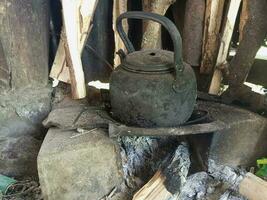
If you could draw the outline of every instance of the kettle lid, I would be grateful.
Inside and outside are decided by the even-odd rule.
[[[137,51],[127,54],[123,61],[121,66],[126,70],[127,70],[139,73],[147,73],[152,72],[150,73],[157,72],[169,72],[174,70],[173,56],[173,52],[165,50],[157,49],[150,49],[152,50],[147,50]]]

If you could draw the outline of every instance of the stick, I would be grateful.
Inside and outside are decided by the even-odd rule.
[[[222,38],[220,44],[219,50],[216,62],[216,67],[217,67],[226,63],[227,55],[228,57],[228,52],[232,36],[236,19],[238,11],[240,6],[241,0],[231,0],[230,5],[227,16],[227,18]],[[222,78],[222,73],[220,69],[216,68],[214,72],[209,90],[210,95],[211,94],[218,94],[220,90],[220,86]]]
[[[113,123],[109,123],[109,137],[128,136],[178,136],[196,134],[201,134],[213,132],[223,130],[229,128],[229,126],[222,122],[218,120],[210,123],[208,123],[191,125],[183,126],[176,128],[146,128],[134,127],[130,127],[123,125],[117,125]]]

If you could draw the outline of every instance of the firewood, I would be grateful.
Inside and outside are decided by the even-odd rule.
[[[134,195],[133,200],[167,200],[179,193],[185,182],[189,170],[190,164],[190,160],[187,145],[181,144],[171,156],[164,161],[161,167],[150,180],[148,183],[147,183]]]
[[[123,0],[114,0],[113,5],[113,25],[114,35],[115,45],[114,62],[114,67],[117,67],[120,63],[120,59],[118,55],[118,54],[115,53],[118,52],[121,48],[124,52],[125,50],[125,46],[123,43],[116,30],[116,20],[119,15],[127,11],[127,1]],[[122,23],[123,28],[126,33],[127,33],[128,29],[128,24],[126,20],[125,19]]]
[[[62,0],[63,15],[66,34],[66,42],[64,43],[66,58],[66,63],[69,67],[71,84],[72,96],[74,99],[78,99],[86,97],[85,80],[82,65],[80,54],[80,44],[78,40],[79,36],[78,31],[80,27],[79,26],[79,21],[78,5],[76,0],[72,0],[66,1],[67,0],[63,1]]]
[[[86,0],[79,0],[81,1],[76,1],[77,6],[76,7],[76,11],[78,12],[76,18],[77,16],[78,30],[77,28],[78,33],[77,34],[79,39],[78,48],[81,56],[83,49],[90,32],[92,28],[91,22],[93,17],[98,0],[92,0],[94,1]],[[57,52],[50,72],[50,77],[57,80],[68,83],[71,83],[69,66],[67,66],[66,59],[66,55],[64,45],[65,47],[64,41],[65,43],[64,38],[66,38],[64,31],[61,35],[61,37]],[[63,0],[62,3],[66,3],[65,0]]]
[[[240,183],[239,186],[239,190],[240,194],[247,198],[249,200],[266,200],[267,198],[267,182],[258,177],[251,173],[247,173],[244,178]]]
[[[246,24],[244,26],[242,33],[242,39],[238,47],[236,54],[231,61],[229,65],[229,76],[226,77],[228,81],[229,85],[229,90],[234,90],[233,95],[237,94],[239,91],[239,87],[244,83],[253,63],[256,54],[258,50],[262,44],[266,36],[267,30],[267,11],[266,13],[267,4],[266,0],[251,0],[247,1],[248,17]]]
[[[185,17],[183,32],[183,53],[184,61],[188,63],[193,66],[199,66],[200,64],[201,53],[202,48],[203,30],[205,7],[205,0],[189,0],[186,2]]]
[[[231,0],[230,3],[229,9],[227,14],[227,18],[222,37],[219,48],[219,50],[216,62],[216,67],[220,66],[226,63],[226,61],[228,54],[229,47],[230,45],[233,32],[236,19],[238,12],[240,6],[241,0]],[[211,94],[218,94],[220,90],[220,88],[222,77],[222,73],[220,69],[216,68],[214,72],[209,90],[210,95]]]
[[[144,22],[144,29],[141,47],[143,49],[157,49],[161,48],[161,25],[157,23],[151,21],[148,21]],[[142,1],[143,5],[143,11],[156,13],[161,15],[165,15],[166,12],[170,5],[174,3],[177,0],[144,0]]]
[[[212,72],[216,62],[217,52],[218,51],[219,33],[221,25],[222,18],[224,5],[225,0],[207,0],[206,2],[205,21],[203,37],[202,56],[201,63],[200,72],[204,74],[208,74]]]

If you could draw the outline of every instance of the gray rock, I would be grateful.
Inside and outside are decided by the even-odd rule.
[[[101,129],[96,129],[80,134],[74,131],[65,131],[55,128],[50,128],[45,138],[38,156],[38,171],[41,188],[43,193],[44,199],[54,200],[91,199],[97,200],[108,194],[114,187],[120,185],[122,180],[122,175],[119,150],[118,144],[107,136],[107,132]]]
[[[0,95],[0,173],[12,177],[21,178],[31,176],[37,177],[37,157],[45,132],[41,124],[42,120],[47,116],[50,110],[51,94],[51,88],[40,88],[36,89],[30,88],[7,92]]]

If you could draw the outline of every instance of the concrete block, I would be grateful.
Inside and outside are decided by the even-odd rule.
[[[101,129],[95,129],[87,133],[81,134],[74,131],[66,131],[55,128],[50,128],[45,138],[38,156],[38,171],[41,188],[43,193],[44,199],[55,200],[74,200],[83,199],[97,200],[108,194],[114,187],[120,185],[122,180],[122,175],[119,149],[118,144],[107,136],[107,132]]]
[[[231,166],[250,166],[255,165],[257,159],[267,155],[267,119],[255,113],[251,112],[247,110],[236,107],[212,102],[198,102],[200,109],[208,110],[210,115],[215,119],[220,120],[229,125],[230,127],[229,129],[217,132],[212,135],[211,134],[195,136],[193,139],[194,141],[194,145],[203,156],[206,150],[208,152],[208,157],[215,160],[217,163],[230,165]],[[207,150],[207,140],[210,144],[210,146]]]

